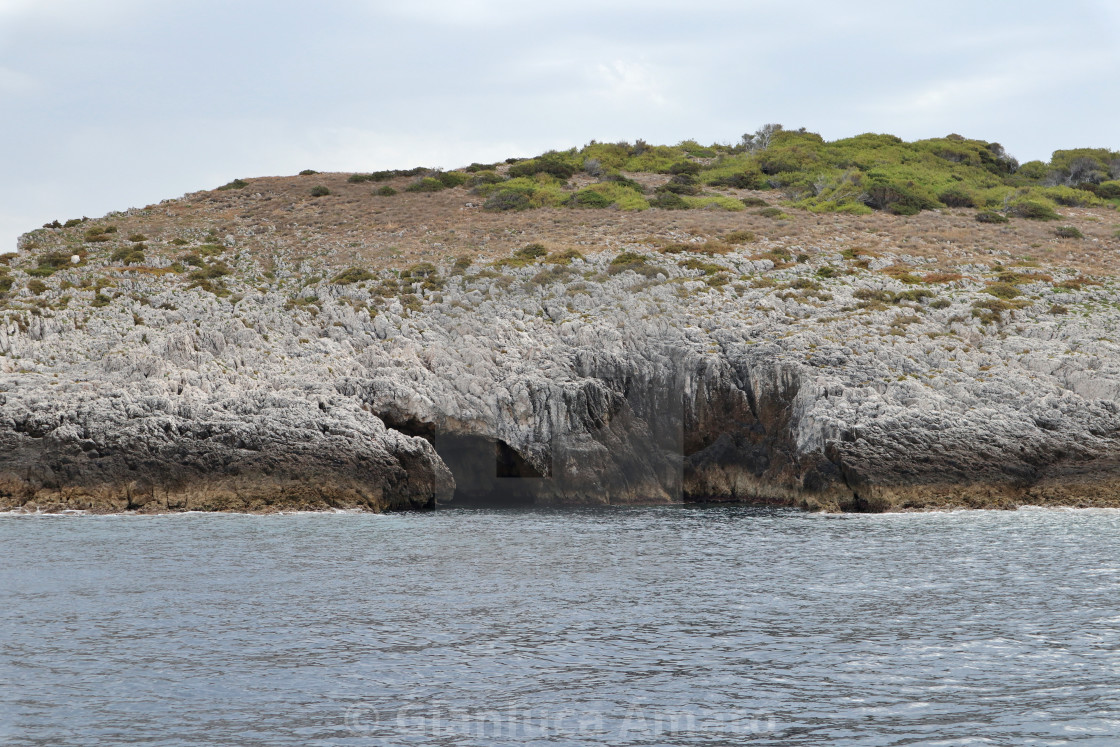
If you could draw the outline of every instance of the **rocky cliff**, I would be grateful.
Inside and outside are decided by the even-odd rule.
[[[465,186],[431,194],[376,195],[343,175],[318,175],[332,194],[312,198],[300,178],[255,180],[247,188],[207,193],[26,235],[4,274],[10,287],[0,306],[0,509],[143,510],[419,509],[442,505],[573,505],[695,501],[749,501],[834,510],[871,511],[955,506],[1120,505],[1120,292],[1107,270],[1118,241],[1091,231],[1117,220],[1109,208],[1070,209],[1063,217],[1086,228],[1088,238],[1062,240],[1033,222],[1008,228],[979,225],[967,209],[913,216],[820,216],[715,210],[623,212],[549,208],[511,215],[482,213]]]

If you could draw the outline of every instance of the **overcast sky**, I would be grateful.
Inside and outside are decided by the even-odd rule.
[[[355,171],[423,165],[452,167],[602,140],[733,142],[768,121],[819,132],[828,140],[873,131],[914,139],[955,133],[1000,142],[1021,161],[1047,157],[1056,148],[1086,146],[1120,148],[1120,2],[1113,0],[942,2],[641,0],[539,2],[483,0],[0,0],[0,252],[14,249],[16,235],[48,221],[140,206],[242,177],[294,173],[302,169]]]

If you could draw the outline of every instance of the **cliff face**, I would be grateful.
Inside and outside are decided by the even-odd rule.
[[[958,278],[917,284],[880,268],[936,269],[930,259],[888,244],[858,264],[844,235],[796,245],[806,258],[786,263],[764,257],[792,240],[762,239],[706,255],[693,266],[651,244],[583,245],[581,257],[536,257],[496,266],[481,254],[453,271],[449,259],[403,280],[385,267],[354,283],[336,277],[355,260],[296,254],[284,245],[252,249],[255,234],[235,231],[212,246],[201,267],[227,267],[218,286],[174,265],[182,250],[148,215],[122,214],[111,219],[165,234],[149,241],[143,266],[112,259],[113,244],[86,249],[77,265],[54,271],[38,294],[26,286],[42,252],[70,247],[63,232],[38,232],[27,240],[40,244],[11,262],[15,286],[0,313],[0,508],[138,510],[418,509],[442,505],[589,505],[704,500],[761,502],[836,510],[881,510],[951,506],[1120,505],[1120,349],[1114,341],[1120,295],[1112,284],[1059,283],[1084,274],[1023,266],[1014,280],[1016,304],[992,305],[993,268],[957,258]],[[541,210],[542,223],[579,212]],[[698,237],[670,236],[701,247]]]
[[[449,495],[454,483],[450,473],[426,442],[389,430],[376,418],[338,397],[300,398],[258,391],[214,399],[161,395],[146,387],[132,396],[125,381],[118,390],[94,386],[75,396],[3,397],[3,431],[0,437],[3,466],[0,488],[7,506],[31,506],[43,510],[80,509],[102,511],[232,510],[239,511],[346,508],[376,510],[433,508],[436,497]]]

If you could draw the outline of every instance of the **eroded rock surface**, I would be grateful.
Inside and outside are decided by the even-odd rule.
[[[0,508],[36,510],[273,510],[303,508],[409,509],[472,503],[574,505],[718,500],[754,501],[836,510],[881,510],[951,506],[1120,505],[1120,349],[1115,341],[1120,294],[1111,283],[1057,287],[1060,278],[1019,278],[1017,303],[991,310],[989,267],[961,267],[958,280],[918,286],[849,262],[836,246],[797,247],[811,254],[780,267],[757,255],[766,243],[707,258],[698,270],[646,246],[614,247],[559,266],[544,259],[496,268],[480,260],[454,273],[444,260],[438,282],[396,281],[396,273],[377,269],[363,282],[332,283],[341,267],[325,259],[268,256],[269,279],[260,253],[238,252],[239,237],[229,236],[219,248],[230,272],[217,287],[195,280],[152,249],[142,269],[93,253],[51,275],[38,295],[25,288],[36,254],[28,251],[11,263],[15,286],[0,313]],[[923,262],[900,250],[874,261],[884,266]],[[622,269],[611,261],[625,248],[643,258]],[[112,276],[112,285],[90,284],[88,278]]]

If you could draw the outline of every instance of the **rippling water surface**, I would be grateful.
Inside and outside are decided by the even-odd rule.
[[[1120,744],[1120,511],[1034,511],[831,517],[768,509],[679,507],[573,511],[452,511],[421,515],[0,517],[0,743],[15,745],[104,744],[363,745],[991,744]]]

